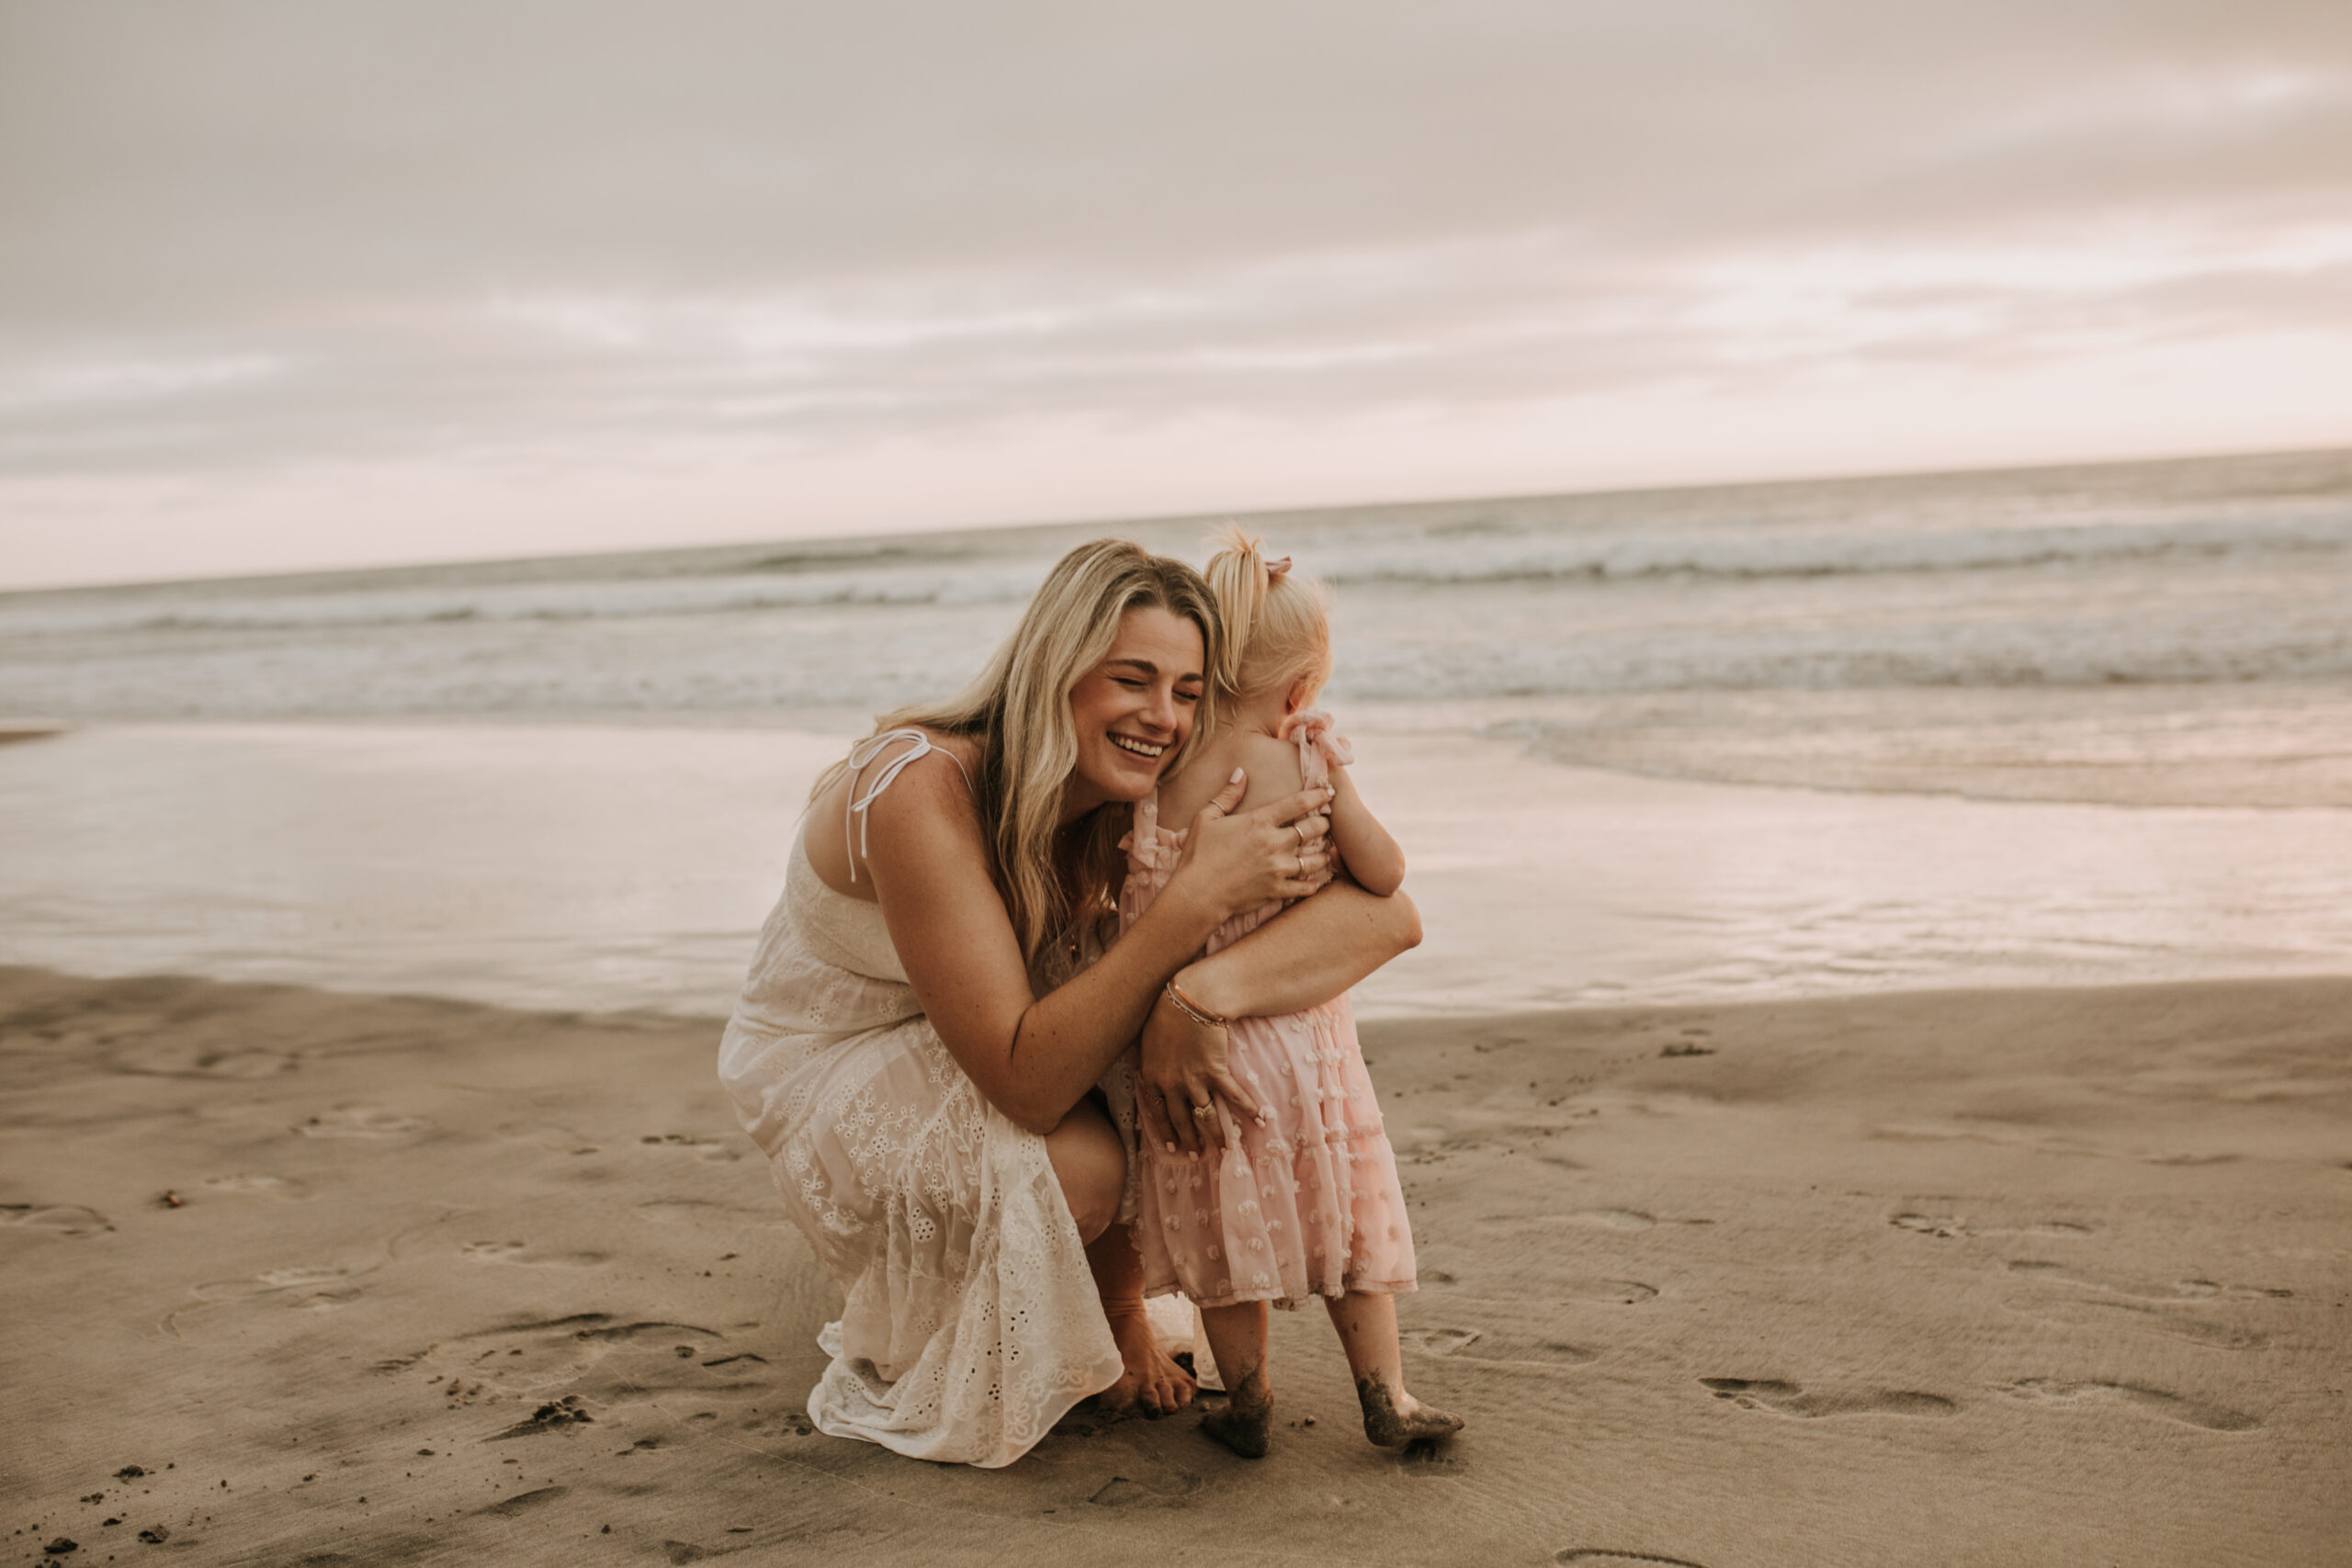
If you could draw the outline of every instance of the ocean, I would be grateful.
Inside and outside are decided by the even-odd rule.
[[[1326,701],[1363,739],[1360,776],[1406,842],[1431,940],[1365,988],[1372,1011],[1730,998],[1879,987],[2341,971],[2352,950],[2352,450],[2076,468],[1327,509],[1236,518],[1334,590],[1338,667]],[[1182,518],[0,594],[0,709],[66,729],[0,752],[0,956],[108,973],[158,967],[562,1004],[723,1008],[780,866],[806,779],[880,710],[955,689],[982,662],[1057,555],[1103,532],[1199,560],[1214,518]]]

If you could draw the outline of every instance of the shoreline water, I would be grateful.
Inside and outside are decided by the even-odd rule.
[[[1422,1288],[1399,1301],[1414,1386],[1472,1419],[1449,1450],[1396,1457],[1362,1443],[1343,1366],[1317,1314],[1279,1314],[1275,1454],[1253,1466],[1172,1421],[1110,1423],[1081,1411],[1008,1472],[933,1467],[811,1434],[800,1407],[820,1361],[813,1334],[839,1305],[731,1122],[711,1072],[717,1019],[557,1012],[178,979],[96,980],[0,968],[0,1115],[16,1154],[0,1187],[0,1333],[21,1440],[0,1449],[9,1528],[99,1553],[144,1530],[199,1560],[684,1562],[747,1548],[842,1562],[1088,1560],[1166,1551],[1171,1532],[1211,1530],[1227,1559],[1790,1564],[1903,1561],[1923,1538],[1963,1540],[1986,1561],[2322,1562],[2352,1527],[2341,1473],[2352,1075],[2335,1021],[2352,1010],[2347,978],[1928,994],[1375,1021],[1363,1030],[1418,1229]]]
[[[778,892],[805,789],[847,738],[788,729],[368,724],[100,726],[0,750],[0,925],[7,958],[93,974],[173,972],[457,997],[503,1004],[708,1012],[730,1006],[759,924]],[[1518,740],[1375,724],[1357,728],[1359,784],[1409,852],[1408,887],[1422,908],[1428,940],[1359,991],[1363,1016],[1480,1012],[1508,1008],[1771,998],[1939,985],[2072,984],[2352,971],[2352,810],[2028,803],[1657,779],[1530,759]]]

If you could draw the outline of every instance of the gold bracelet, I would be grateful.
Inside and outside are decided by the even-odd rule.
[[[1224,1027],[1232,1022],[1230,1019],[1217,1015],[1200,1007],[1179,987],[1172,977],[1164,985],[1165,993],[1186,1016],[1197,1023],[1208,1027]]]

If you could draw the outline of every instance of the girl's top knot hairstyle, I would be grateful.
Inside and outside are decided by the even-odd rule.
[[[1304,679],[1308,688],[1303,700],[1311,701],[1331,672],[1329,594],[1321,584],[1293,572],[1290,558],[1266,558],[1260,539],[1230,525],[1216,536],[1217,548],[1204,571],[1225,630],[1217,660],[1217,682],[1224,692],[1245,698],[1293,687]]]

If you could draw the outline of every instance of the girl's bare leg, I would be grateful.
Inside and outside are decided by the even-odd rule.
[[[1202,1309],[1203,1325],[1228,1397],[1224,1408],[1208,1413],[1201,1429],[1241,1457],[1262,1458],[1269,1450],[1272,1425],[1272,1399],[1267,1370],[1269,1308],[1263,1301]]]
[[[1358,1392],[1367,1438],[1377,1446],[1396,1449],[1416,1440],[1445,1438],[1461,1429],[1463,1419],[1414,1399],[1404,1388],[1397,1325],[1393,1295],[1351,1292],[1340,1298],[1326,1298],[1327,1310],[1343,1347]]]

